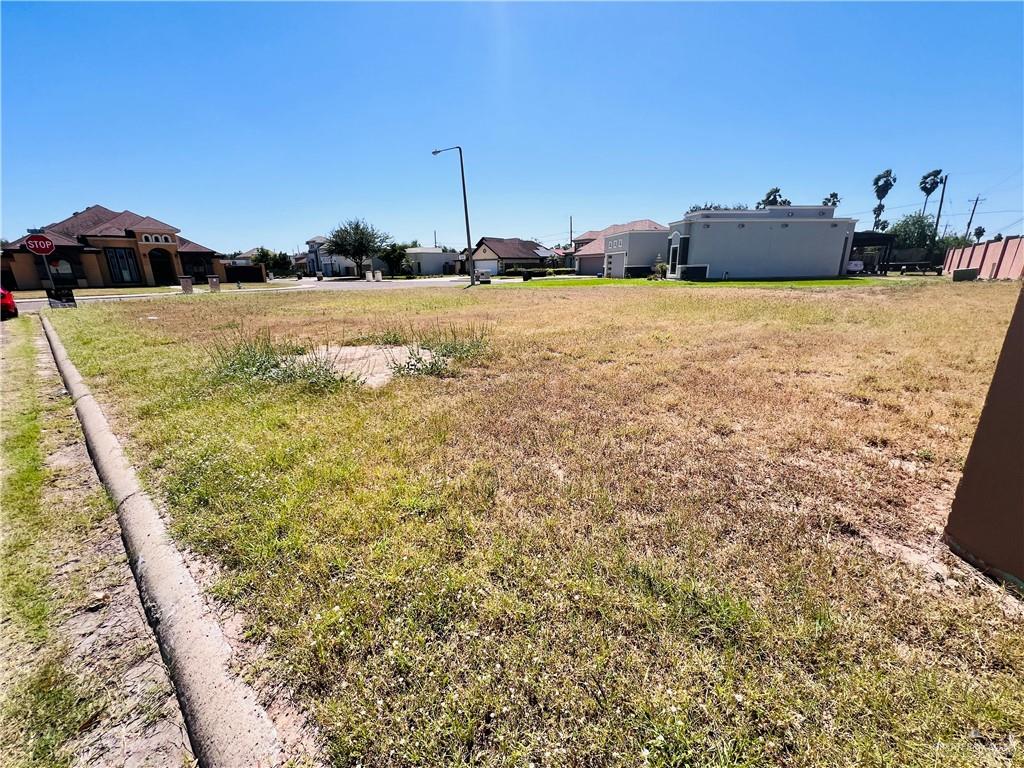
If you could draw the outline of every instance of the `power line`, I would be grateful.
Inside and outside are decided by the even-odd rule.
[[[1013,178],[1023,170],[1024,170],[1024,165],[1019,167],[1008,176],[980,194],[986,195],[1006,182]]]
[[[997,233],[1001,233],[1011,228],[1024,221],[1024,217],[1022,217],[1008,224],[995,228]]]

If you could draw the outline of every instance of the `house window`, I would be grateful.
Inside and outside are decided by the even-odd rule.
[[[170,243],[171,241],[170,236],[166,235],[164,235],[163,238],[163,242],[166,243]]]
[[[104,248],[105,253],[111,277],[113,283],[136,283],[140,282],[138,263],[136,257],[134,249],[130,248]]]
[[[142,236],[143,242],[151,242],[151,238],[150,235],[146,234]]]

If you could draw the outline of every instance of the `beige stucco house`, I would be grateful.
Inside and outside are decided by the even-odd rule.
[[[25,246],[26,236],[2,247],[2,283],[13,291],[50,287],[51,279],[55,286],[86,287],[177,285],[179,276],[191,276],[197,280],[205,280],[207,275],[225,276],[224,270],[213,250],[180,236],[180,230],[159,220],[128,211],[116,212],[99,205],[93,205],[61,221],[42,227],[41,231],[53,240],[56,251],[45,259],[29,252]]]

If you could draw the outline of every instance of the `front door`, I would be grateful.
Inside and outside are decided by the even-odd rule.
[[[679,249],[678,245],[671,245],[669,251],[669,257],[668,272],[670,276],[675,276],[678,262],[678,253]]]
[[[163,286],[178,284],[178,281],[171,254],[167,251],[163,249],[154,249],[149,252],[149,258],[155,284]]]

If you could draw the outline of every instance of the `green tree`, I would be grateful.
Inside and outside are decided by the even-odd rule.
[[[885,208],[883,201],[895,184],[897,180],[893,174],[891,169],[887,169],[875,176],[872,183],[875,195],[879,202],[873,210],[874,218],[874,229],[877,231],[884,231],[889,227],[888,222],[881,218]]]
[[[888,232],[896,237],[894,246],[898,249],[927,248],[933,235],[935,223],[933,216],[929,214],[913,213],[903,216],[890,227]]]
[[[837,207],[841,201],[841,199],[837,192],[832,192],[822,200],[822,205],[833,207]]]
[[[286,274],[290,273],[292,269],[292,265],[290,257],[286,254],[282,252],[275,252],[264,247],[259,247],[251,259],[254,264],[263,264],[268,272],[272,272],[276,274]]]
[[[791,202],[789,199],[782,197],[780,187],[772,187],[765,195],[763,199],[756,204],[755,208],[759,209],[763,209],[769,206],[790,206]]]
[[[387,265],[390,275],[393,276],[403,269],[404,264],[407,258],[406,250],[410,247],[417,247],[417,246],[398,243],[390,242],[382,250],[379,257]]]
[[[976,243],[981,243],[980,242],[986,231],[985,228],[979,225],[973,231],[973,235],[975,239]]]
[[[951,248],[958,248],[968,246],[972,244],[970,238],[957,234],[940,237],[936,242],[935,252],[945,253]]]
[[[383,231],[379,231],[362,219],[350,219],[337,227],[329,233],[324,247],[327,252],[336,256],[349,259],[355,266],[356,275],[360,277],[364,274],[364,262],[372,263],[372,259],[379,256],[390,241],[390,236]]]
[[[935,169],[923,175],[919,183],[919,189],[925,194],[925,200],[921,210],[922,214],[925,212],[930,195],[935,192],[941,184],[942,169]]]
[[[993,242],[999,242],[1003,240],[1003,236],[1002,233],[997,233],[993,238]]]

